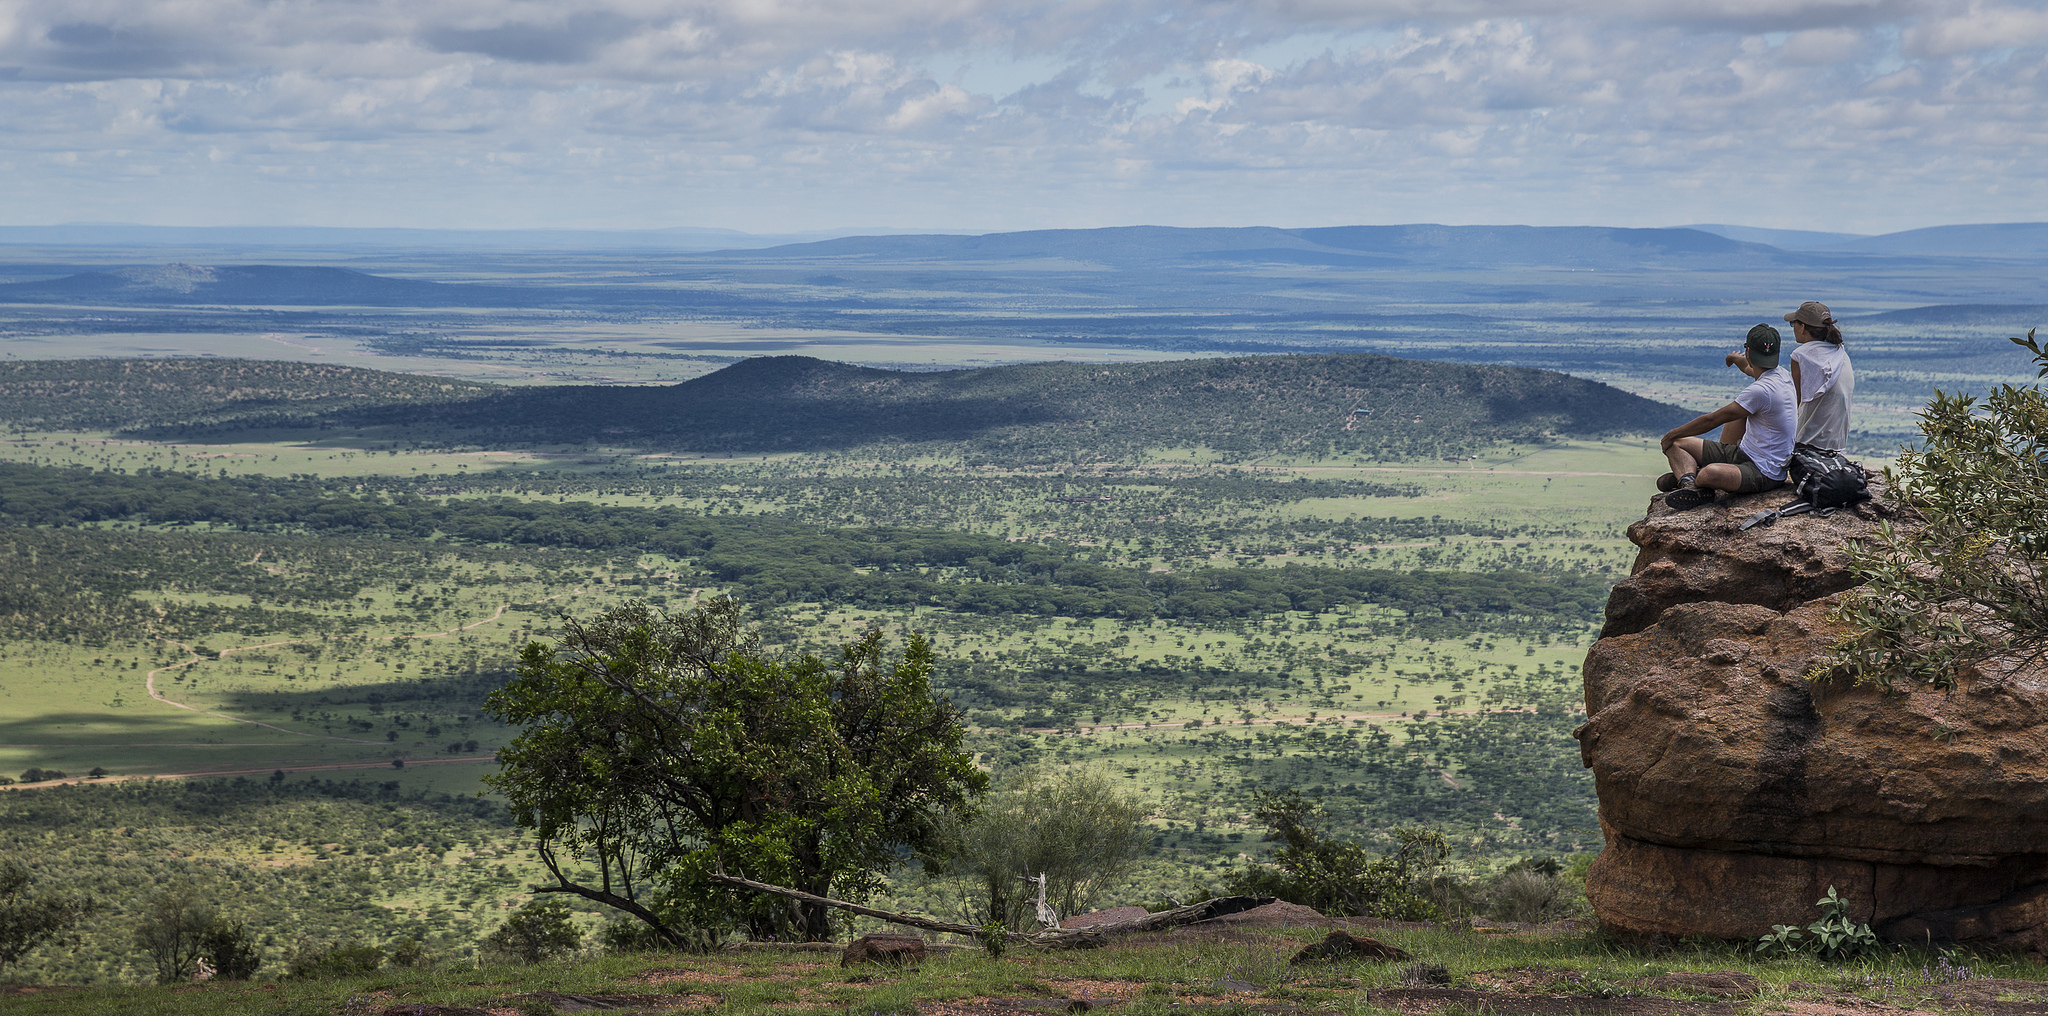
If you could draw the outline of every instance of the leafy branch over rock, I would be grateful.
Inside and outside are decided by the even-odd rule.
[[[2048,392],[2038,385],[2001,385],[1980,404],[1972,397],[1938,392],[1921,415],[1922,447],[1905,451],[1886,472],[1890,500],[1918,514],[1924,524],[1916,527],[1882,523],[1866,545],[1852,549],[1852,564],[1866,584],[1845,593],[1835,616],[1853,629],[1822,667],[1891,689],[1901,679],[1949,689],[1964,672],[2004,660],[2007,666],[2039,661],[2048,652],[2048,527],[2041,523],[2048,501]],[[2029,350],[2041,368],[2037,377],[2048,377],[2048,353],[2031,333],[2011,341]]]

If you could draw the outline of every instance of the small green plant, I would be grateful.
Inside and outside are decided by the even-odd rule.
[[[1852,958],[1874,951],[1877,947],[1877,939],[1867,923],[1857,924],[1848,917],[1849,901],[1840,897],[1831,884],[1825,897],[1815,903],[1822,909],[1822,917],[1808,926],[1807,930],[1814,936],[1811,948],[1822,958],[1830,961]]]
[[[1000,959],[1008,946],[1009,929],[1004,922],[992,920],[982,926],[978,936],[979,944],[983,947],[990,959]]]
[[[1772,933],[1760,937],[1756,947],[1758,953],[1767,955],[1775,953],[1781,956],[1789,956],[1801,950],[1803,935],[1797,925],[1776,924]]]
[[[1840,896],[1836,888],[1830,884],[1826,896],[1814,904],[1821,909],[1821,917],[1803,930],[1794,925],[1773,925],[1774,932],[1760,937],[1754,950],[1761,954],[1787,956],[1804,951],[1831,962],[1858,957],[1877,950],[1878,940],[1867,923],[1857,924],[1849,916],[1850,901]]]

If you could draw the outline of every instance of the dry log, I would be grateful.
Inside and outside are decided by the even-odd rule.
[[[1274,897],[1235,896],[1218,898],[1151,914],[1131,920],[1074,929],[1049,929],[1029,935],[1006,931],[1007,942],[1051,949],[1096,948],[1105,945],[1112,934],[1162,930],[1240,912],[1276,902]],[[715,882],[831,907],[901,925],[981,939],[987,932],[983,928],[940,921],[924,917],[880,910],[718,872],[710,876]]]

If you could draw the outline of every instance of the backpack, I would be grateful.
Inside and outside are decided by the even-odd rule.
[[[1739,527],[1744,531],[1759,525],[1772,525],[1778,518],[1811,512],[1826,518],[1840,509],[1872,498],[1867,485],[1868,474],[1861,466],[1848,460],[1839,453],[1826,451],[1803,445],[1796,445],[1787,462],[1788,476],[1799,499],[1777,510],[1766,510],[1750,518]]]
[[[1823,516],[1831,515],[1835,510],[1872,499],[1868,490],[1866,471],[1840,454],[1800,445],[1795,447],[1788,461],[1788,474],[1799,497],[1812,505],[1812,510]]]

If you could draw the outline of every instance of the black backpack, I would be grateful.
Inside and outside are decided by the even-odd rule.
[[[1840,509],[1872,498],[1867,485],[1868,474],[1862,467],[1838,453],[1821,450],[1805,445],[1796,445],[1787,463],[1787,472],[1799,499],[1780,509],[1760,512],[1741,525],[1742,530],[1774,523],[1778,518],[1811,512],[1826,517]]]
[[[1801,445],[1795,447],[1788,461],[1788,473],[1800,498],[1811,504],[1815,513],[1826,516],[1841,508],[1872,499],[1868,489],[1866,471],[1840,454]]]

